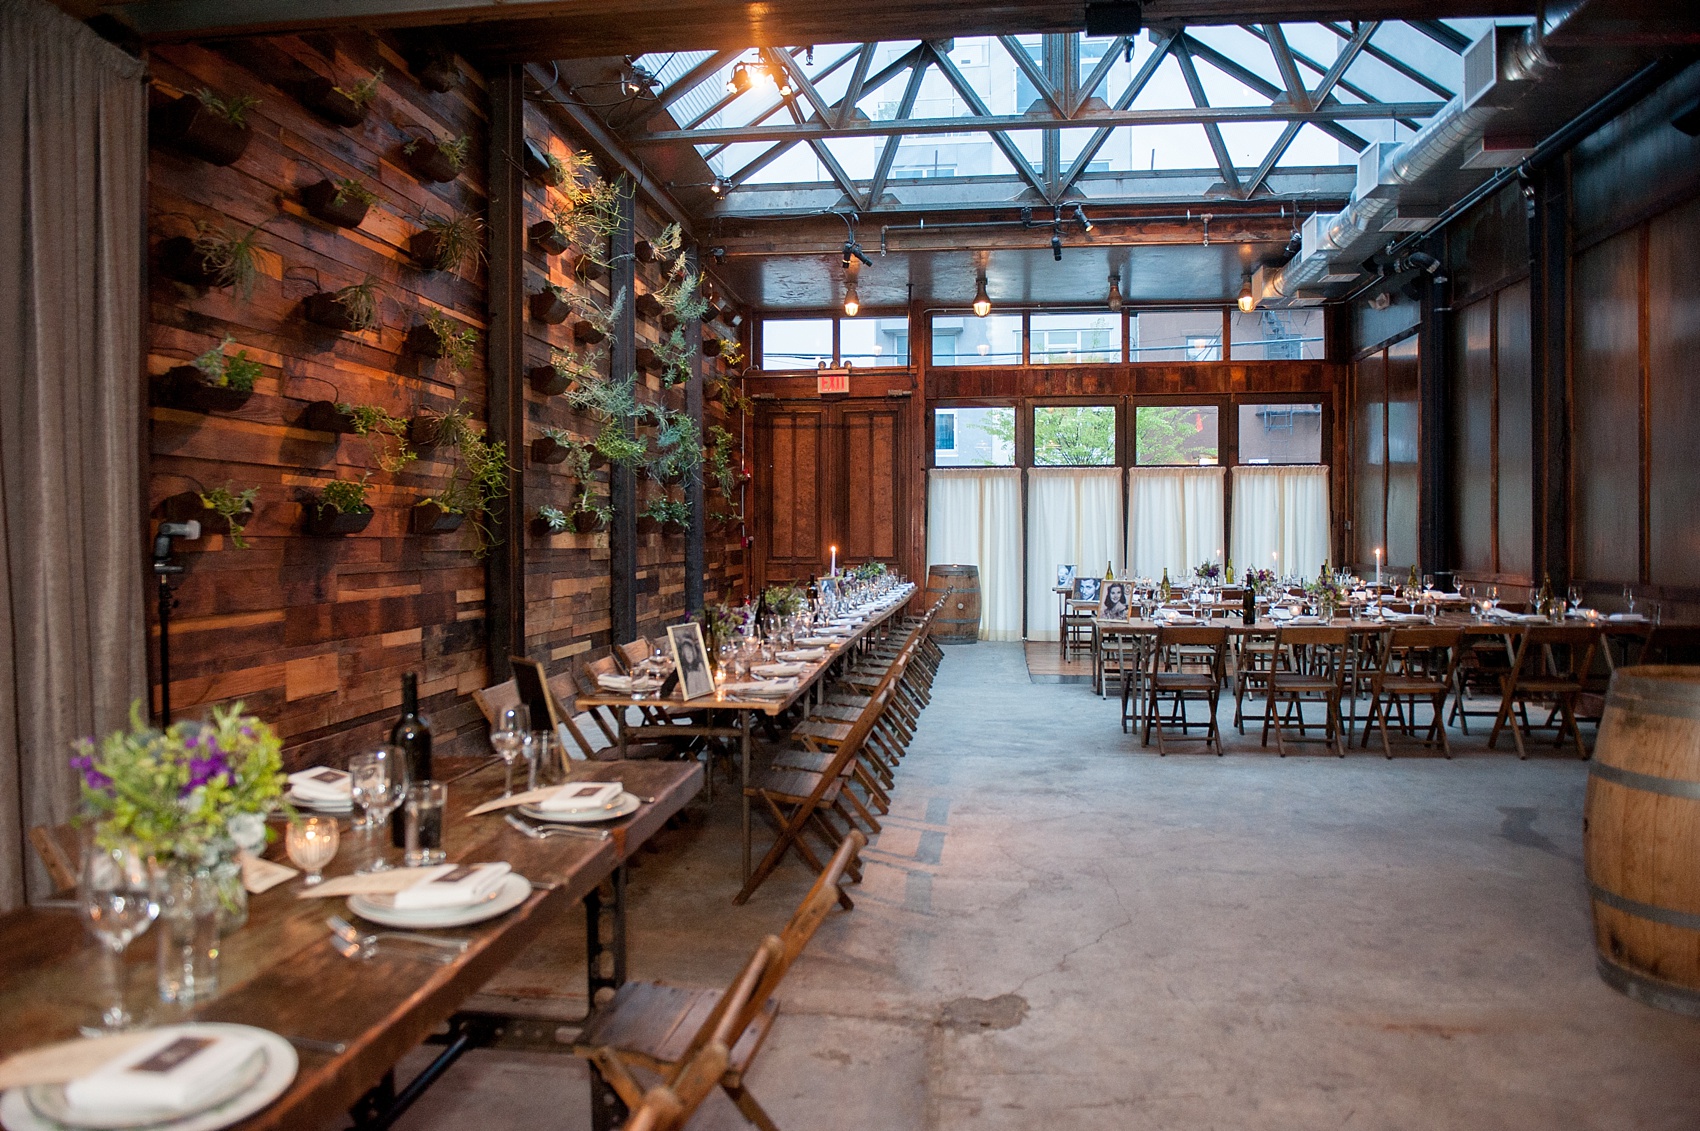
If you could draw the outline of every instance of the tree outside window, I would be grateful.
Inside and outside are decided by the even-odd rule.
[[[1219,460],[1218,439],[1218,409],[1214,406],[1140,406],[1135,411],[1135,461],[1141,466],[1217,464]]]

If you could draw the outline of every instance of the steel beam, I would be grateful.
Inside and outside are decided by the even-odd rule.
[[[505,473],[506,496],[484,518],[496,540],[486,559],[486,611],[488,666],[493,683],[509,677],[509,657],[525,654],[525,507],[523,462],[518,455],[524,442],[524,387],[523,264],[525,244],[523,169],[524,125],[523,77],[519,66],[496,67],[488,77],[490,106],[487,336],[488,352],[487,439],[504,444],[510,456]]]
[[[1218,124],[1214,122],[1204,122],[1203,127],[1208,141],[1214,154],[1224,181],[1231,192],[1239,193],[1240,181],[1231,156],[1227,149]],[[1195,106],[1201,109],[1208,108],[1207,97],[1193,61],[1184,41],[1176,45],[1174,53]]]
[[[623,464],[610,465],[610,501],[615,513],[609,527],[610,613],[611,645],[637,639],[636,472]],[[635,380],[636,317],[635,312],[635,196],[628,190],[620,195],[620,224],[612,240],[611,295],[624,295],[609,340],[610,379],[617,382]],[[635,435],[635,421],[629,418],[617,423],[629,435]]]

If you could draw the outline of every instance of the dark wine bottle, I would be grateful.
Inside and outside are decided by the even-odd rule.
[[[417,674],[409,671],[403,675],[402,713],[390,731],[389,744],[402,761],[405,783],[410,784],[432,780],[432,736],[429,721],[418,713]],[[392,815],[391,825],[392,843],[397,847],[404,846],[405,814],[399,806]]]
[[[1244,625],[1250,626],[1255,624],[1257,619],[1256,598],[1254,589],[1248,585],[1244,591],[1242,601],[1242,620]]]

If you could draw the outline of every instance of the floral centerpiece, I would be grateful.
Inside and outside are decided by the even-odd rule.
[[[876,561],[869,561],[853,567],[847,571],[849,576],[858,580],[868,581],[875,580],[885,575],[888,569],[884,562]]]
[[[808,598],[802,589],[794,586],[771,586],[764,593],[764,603],[768,613],[789,616],[804,610]]]
[[[697,618],[702,627],[707,647],[713,651],[726,644],[734,642],[739,634],[744,630],[744,620],[739,611],[723,602],[704,606]]]
[[[1349,591],[1339,580],[1325,568],[1316,579],[1306,585],[1305,591],[1316,605],[1320,615],[1327,619],[1331,619],[1336,609],[1347,603],[1347,595]]]
[[[285,778],[280,757],[281,739],[257,717],[243,715],[241,702],[212,710],[210,722],[184,719],[161,731],[148,724],[139,700],[132,704],[130,730],[114,732],[97,743],[93,738],[78,740],[71,766],[81,774],[81,793],[86,816],[95,822],[96,842],[104,847],[131,842],[169,869],[212,872],[219,885],[228,929],[245,916],[245,899],[235,858],[240,850],[257,853],[267,842],[266,814],[280,807]]]
[[[1195,568],[1194,576],[1198,583],[1205,585],[1216,585],[1222,577],[1222,568],[1220,564],[1212,561],[1206,561]]]
[[[1265,593],[1274,585],[1277,579],[1273,570],[1253,568],[1245,571],[1242,577],[1243,582],[1255,592],[1260,594]]]

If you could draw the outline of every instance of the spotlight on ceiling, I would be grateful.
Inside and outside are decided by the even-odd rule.
[[[1051,245],[1054,260],[1060,261],[1062,257],[1062,236],[1059,229],[1053,228],[1051,239]]]
[[[725,93],[729,95],[738,95],[749,91],[755,83],[749,64],[743,61],[738,61],[734,66],[725,85]]]
[[[647,70],[628,59],[621,83],[623,92],[627,97],[636,97],[653,91],[659,84],[659,80]]]
[[[1252,288],[1250,275],[1246,275],[1244,279],[1237,300],[1238,309],[1242,312],[1249,313],[1255,309],[1256,301]]]
[[[982,275],[977,278],[977,291],[972,306],[974,314],[978,317],[984,318],[990,313],[992,306],[987,290],[986,276]]]
[[[843,305],[844,314],[848,317],[856,317],[860,309],[859,297],[856,285],[853,279],[847,279],[845,285],[845,293]]]
[[[859,261],[864,265],[871,267],[872,263],[855,239],[846,239],[842,249],[842,264],[843,268],[849,268],[853,258]]]
[[[718,175],[709,187],[709,191],[714,195],[718,197],[723,196],[728,192],[731,186],[731,182],[726,178]]]
[[[1107,301],[1108,309],[1113,312],[1119,312],[1123,309],[1124,299],[1119,284],[1120,276],[1118,272],[1110,274]]]
[[[1084,232],[1090,233],[1094,227],[1085,212],[1083,205],[1076,203],[1073,207],[1073,217],[1076,222]]]

